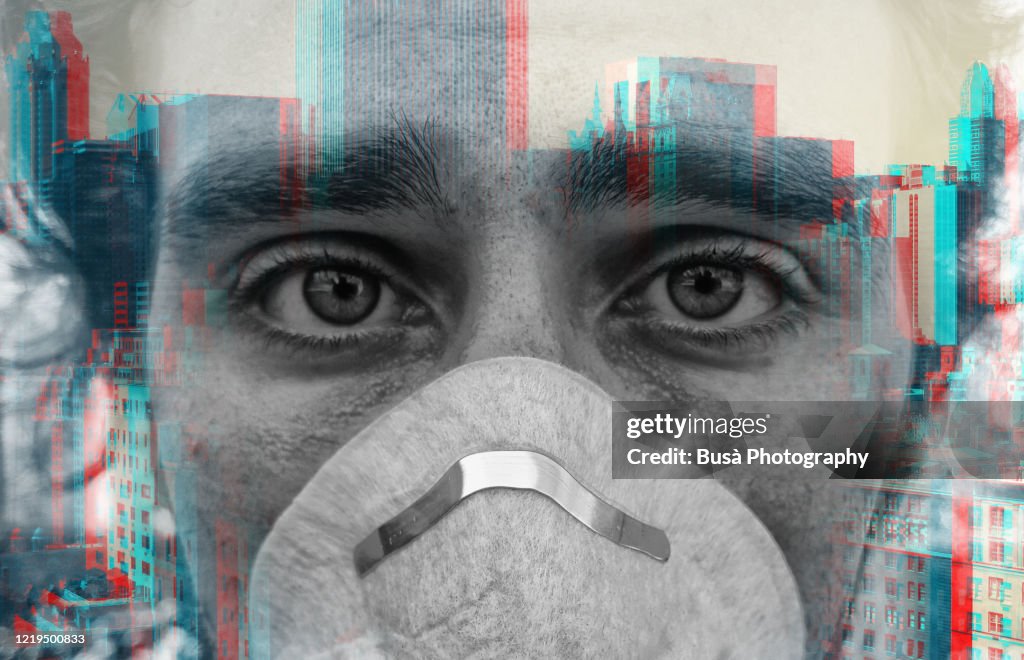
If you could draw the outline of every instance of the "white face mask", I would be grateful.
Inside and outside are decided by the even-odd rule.
[[[494,653],[541,657],[578,656],[799,657],[804,641],[803,612],[794,579],[778,546],[751,511],[713,480],[612,480],[610,466],[611,398],[589,380],[552,363],[526,358],[500,358],[469,364],[428,385],[368,427],[328,460],[276,523],[259,552],[250,578],[250,612],[267,643],[254,645],[253,654],[280,657],[398,655],[453,657]],[[529,491],[501,489],[483,491],[462,502],[415,540],[360,579],[352,556],[357,544],[420,497],[459,459],[475,452],[515,449],[546,453],[606,503],[666,532],[673,552],[665,564],[606,540],[586,527],[551,500]],[[737,622],[743,622],[743,636],[735,635]]]

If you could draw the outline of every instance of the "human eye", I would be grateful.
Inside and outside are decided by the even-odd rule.
[[[268,349],[281,350],[290,356],[370,358],[385,350],[393,353],[402,347],[423,349],[433,344],[437,329],[436,318],[412,275],[397,265],[400,261],[358,239],[339,237],[320,237],[282,241],[250,253],[240,266],[230,302],[232,316],[243,333],[265,340]]]
[[[797,336],[808,325],[811,311],[822,301],[820,291],[799,258],[781,245],[747,236],[705,233],[685,240],[668,250],[661,250],[624,288],[613,304],[611,311],[614,319],[638,334],[645,343],[669,354],[700,359],[711,359],[743,357],[772,350],[786,336]]]

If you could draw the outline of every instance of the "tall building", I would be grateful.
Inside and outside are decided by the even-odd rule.
[[[500,160],[507,152],[526,150],[528,134],[528,98],[527,3],[523,0],[459,0],[434,7],[417,9],[416,21],[441,25],[462,22],[465,26],[486,20],[505,32],[498,73],[493,66],[480,63],[494,61],[494,53],[485,49],[486,40],[437,38],[444,30],[380,31],[369,25],[385,19],[379,12],[409,13],[410,9],[402,5],[377,5],[371,13],[359,0],[300,0],[296,6],[296,68],[297,96],[303,105],[302,128],[308,139],[308,171],[311,179],[338,170],[348,141],[362,139],[368,136],[353,133],[345,118],[360,117],[359,125],[382,129],[397,119],[387,104],[357,105],[364,96],[347,92],[397,84],[386,70],[364,66],[365,61],[399,61],[401,74],[423,91],[421,109],[427,116],[459,127],[460,132],[475,136],[474,152]],[[475,99],[485,94],[504,99],[504,112],[480,112]],[[440,74],[433,70],[432,62],[421,53],[447,52],[452,65]],[[345,35],[372,35],[371,38],[352,39]]]
[[[824,631],[824,657],[829,659],[946,658],[950,653],[949,621],[950,603],[950,493],[946,484],[939,481],[908,481],[904,482],[885,482],[880,490],[875,483],[862,485],[855,482],[849,483],[850,517],[837,521],[841,532],[838,542],[842,555],[841,619],[836,629]]]
[[[977,660],[1016,660],[1024,655],[1024,485],[1004,482],[971,482],[955,482],[958,496],[954,499],[953,534],[953,592],[956,596],[952,605],[951,636],[957,656]]]
[[[986,66],[980,62],[975,62],[969,70],[961,89],[960,113],[949,121],[949,164],[957,168],[958,181],[979,184],[996,181],[1002,176],[1006,164],[1007,124],[1004,119],[996,116],[996,88]],[[1001,103],[999,110],[1004,111],[1005,103]]]
[[[930,343],[948,347],[957,343],[958,298],[957,187],[946,183],[936,176],[935,167],[910,165],[890,167],[890,174],[902,178],[901,186],[892,192],[892,214],[893,270],[902,286],[902,297],[894,296],[893,318],[904,335],[919,344]]]
[[[68,12],[47,12],[35,11],[27,13],[25,31],[13,54],[8,55],[5,63],[10,89],[10,178],[14,181],[32,181],[40,193],[45,196],[54,177],[53,156],[64,144],[88,137],[89,117],[89,61],[73,31],[71,16]]]

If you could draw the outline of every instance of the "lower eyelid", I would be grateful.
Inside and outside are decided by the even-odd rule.
[[[309,335],[283,330],[258,319],[244,316],[235,320],[235,326],[251,346],[248,351],[258,349],[272,361],[279,361],[284,368],[293,367],[304,370],[315,368],[330,371],[336,368],[350,369],[378,365],[384,355],[397,361],[422,359],[426,355],[436,351],[441,337],[432,326],[403,327],[399,326],[362,328],[332,335]]]
[[[624,315],[613,319],[611,331],[628,332],[634,335],[634,341],[644,344],[655,344],[654,349],[669,352],[680,357],[718,363],[725,359],[749,360],[774,348],[784,339],[798,337],[811,326],[811,317],[800,309],[791,309],[786,312],[769,319],[737,327],[700,327],[666,320],[648,313]]]

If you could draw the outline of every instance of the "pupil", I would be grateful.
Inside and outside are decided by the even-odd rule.
[[[694,280],[694,288],[699,294],[708,295],[717,292],[722,286],[722,282],[720,278],[716,277],[707,270],[703,270],[699,272]]]
[[[359,295],[363,287],[361,278],[346,274],[340,274],[336,279],[333,288],[333,293],[338,297],[347,300],[351,299]]]

